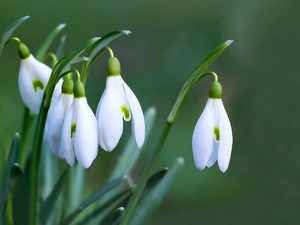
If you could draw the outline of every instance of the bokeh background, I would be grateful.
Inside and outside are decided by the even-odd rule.
[[[299,127],[300,123],[299,90],[300,83],[299,72],[300,33],[299,28],[299,0],[229,0],[225,1],[207,0],[150,0],[100,0],[0,0],[0,29],[1,33],[12,21],[26,15],[32,16],[15,33],[34,53],[45,36],[59,23],[68,24],[62,33],[67,35],[66,53],[70,52],[82,43],[95,36],[101,36],[113,30],[128,29],[132,31],[131,35],[118,39],[110,45],[121,62],[123,77],[139,98],[144,110],[151,106],[156,106],[158,114],[154,129],[146,148],[135,171],[138,175],[160,134],[167,116],[187,75],[210,51],[228,39],[234,39],[233,43],[209,68],[218,74],[224,90],[223,100],[232,124],[234,135],[233,152],[229,168],[225,174],[221,173],[216,165],[209,169],[199,171],[195,168],[191,148],[191,137],[196,122],[204,107],[208,94],[208,88],[212,78],[208,77],[197,84],[190,94],[181,111],[155,169],[171,165],[178,156],[185,157],[185,163],[172,188],[160,207],[146,224],[212,224],[216,225],[231,224],[300,224],[300,170]],[[19,64],[16,43],[11,43],[5,48],[0,61],[0,73],[1,129],[4,145],[8,148],[15,132],[20,131],[23,112],[23,104],[18,92],[17,79]],[[111,153],[100,151],[97,160],[87,172],[86,191],[92,191],[103,184],[131,132],[130,126],[128,123],[118,148]],[[94,65],[87,84],[87,95],[90,106],[95,110],[105,85],[107,54],[103,54]]]

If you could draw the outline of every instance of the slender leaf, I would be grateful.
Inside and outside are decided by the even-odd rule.
[[[11,36],[14,31],[26,20],[31,17],[28,16],[25,16],[17,20],[11,24],[6,28],[4,32],[0,38],[0,56],[1,58],[1,54],[4,46],[7,41]]]
[[[79,166],[76,166],[75,169],[73,178],[72,182],[71,195],[71,208],[74,208],[80,204],[81,199],[83,191],[84,184],[85,170],[85,169]]]
[[[120,207],[118,208],[108,215],[101,224],[102,225],[118,225],[121,221],[125,213],[125,209],[122,207]]]
[[[115,180],[109,183],[99,190],[93,194],[79,205],[79,207],[70,215],[63,221],[62,220],[61,225],[66,225],[71,223],[85,208],[95,201],[101,197],[109,191],[122,183],[127,177],[125,176],[118,178]]]
[[[58,181],[50,194],[46,200],[41,207],[40,213],[39,215],[40,223],[42,224],[46,224],[47,221],[53,210],[54,208],[55,210],[55,204],[59,198],[59,197],[61,194],[64,187],[65,187],[66,177],[68,170],[66,169],[61,175]]]
[[[168,168],[164,168],[153,175],[148,179],[145,187],[142,194],[141,198],[144,198],[142,197],[146,195],[157,186],[159,183],[165,176],[168,172],[169,170]]]
[[[135,225],[144,224],[145,221],[154,211],[161,203],[169,190],[175,179],[177,175],[184,163],[184,159],[181,157],[175,160],[175,162],[169,171],[159,183],[159,184],[154,187],[151,191],[140,200],[137,207],[136,207],[132,216],[129,223],[131,225]]]
[[[15,163],[12,168],[11,171],[12,182],[13,188],[13,196],[12,194],[13,200],[13,216],[14,224],[21,225],[28,225],[29,207],[28,208],[29,202],[29,193],[28,180],[24,174],[21,168],[18,164]]]
[[[59,33],[59,32],[67,25],[63,23],[64,24],[60,24],[52,30],[52,32],[48,35],[40,46],[38,50],[37,49],[36,57],[38,60],[44,62],[46,59],[46,54],[50,46],[54,39]]]
[[[134,188],[130,188],[125,190],[120,193],[117,194],[100,206],[95,209],[81,221],[77,224],[75,225],[83,225],[87,224],[90,220],[92,220],[97,216],[100,214],[102,214],[101,215],[106,213],[109,208],[110,210],[111,205],[115,203],[126,196],[130,196],[134,190]]]
[[[19,141],[20,141],[18,132],[16,133],[11,146],[8,158],[6,165],[6,172],[5,172],[3,184],[1,198],[1,203],[0,222],[1,220],[4,225],[3,219],[4,221],[4,214],[7,202],[7,198],[9,190],[10,184],[11,175],[10,177],[11,169],[16,162],[19,148]]]
[[[61,37],[58,47],[55,53],[55,54],[59,60],[60,59],[61,59],[64,52],[64,49],[66,40],[66,36],[65,35]]]
[[[210,53],[209,53],[203,61],[201,61],[199,65],[190,73],[185,82],[171,111],[169,115],[167,120],[168,122],[173,124],[181,107],[181,106],[195,83],[196,82],[204,76],[201,77],[202,74],[214,61],[233,41],[229,40],[224,43],[215,49]]]
[[[119,31],[115,31],[108,34],[104,36],[95,43],[91,49],[88,55],[88,56],[91,60],[86,62],[83,67],[82,75],[83,77],[83,81],[85,82],[87,76],[90,68],[90,66],[97,58],[107,45],[114,40],[124,35],[128,35],[132,32],[128,30],[121,30]]]

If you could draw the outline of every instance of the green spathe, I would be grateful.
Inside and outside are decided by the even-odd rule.
[[[29,57],[31,53],[30,52],[28,48],[25,44],[21,43],[20,44],[18,48],[18,52],[21,59],[25,59]]]
[[[84,84],[80,81],[76,81],[74,87],[74,97],[76,98],[80,98],[85,97],[85,91]]]
[[[64,80],[62,86],[62,93],[65,94],[73,94],[74,87],[74,83],[73,80],[67,78],[67,79]]]
[[[121,73],[121,68],[119,60],[115,57],[111,57],[110,59],[109,57],[107,69],[108,73],[108,76],[119,76]]]
[[[221,84],[217,81],[214,81],[211,85],[209,91],[209,98],[216,99],[221,99],[222,97],[222,88]]]

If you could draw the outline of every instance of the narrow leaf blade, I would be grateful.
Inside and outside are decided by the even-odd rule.
[[[124,216],[125,212],[125,209],[122,207],[120,207],[118,208],[108,215],[101,224],[102,225],[118,225],[121,221]]]
[[[41,207],[39,218],[41,224],[46,224],[47,221],[53,210],[56,202],[59,198],[60,195],[65,186],[67,171],[68,173],[67,168],[61,175],[58,181],[48,197]]]
[[[111,190],[122,183],[127,177],[125,176],[118,178],[115,180],[107,184],[102,188],[93,194],[80,204],[78,208],[72,213],[63,221],[62,220],[61,225],[66,225],[71,223],[85,208]]]
[[[62,23],[64,24],[60,24],[52,30],[52,32],[48,35],[40,46],[38,50],[37,49],[36,57],[38,60],[44,62],[46,59],[46,54],[50,46],[54,39],[59,33],[66,25],[66,24]]]
[[[31,17],[28,16],[25,16],[17,20],[11,24],[6,28],[4,32],[0,38],[0,56],[1,58],[1,54],[4,46],[7,41],[11,36],[14,31],[26,20]]]
[[[133,214],[129,223],[131,225],[135,225],[144,224],[145,220],[148,218],[161,203],[169,190],[175,179],[175,178],[182,167],[184,163],[184,159],[182,158],[178,158],[164,178],[146,195],[141,199]]]
[[[18,164],[15,163],[12,168],[11,171],[13,190],[13,196],[12,194],[13,201],[13,216],[14,224],[23,225],[27,225],[28,223],[29,209],[28,204],[29,206],[29,191],[28,180],[26,176],[24,174],[21,168]]]
[[[20,134],[16,133],[11,146],[7,162],[5,171],[3,184],[1,198],[1,207],[0,218],[3,223],[4,216],[4,212],[6,207],[8,194],[10,185],[11,175],[10,177],[11,169],[16,162],[19,149],[19,142],[20,140],[19,135]]]

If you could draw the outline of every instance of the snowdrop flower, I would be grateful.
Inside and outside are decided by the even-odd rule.
[[[30,110],[32,112],[38,114],[43,95],[45,89],[49,79],[51,72],[51,68],[35,59],[33,55],[32,55],[27,47],[22,42],[19,46],[18,50],[21,61],[18,80],[19,88],[22,99],[24,103]]]
[[[206,166],[211,167],[218,159],[218,163],[220,170],[224,173],[227,169],[229,164],[231,153],[233,140],[232,133],[231,125],[221,99],[222,95],[222,88],[220,82],[214,81],[210,88],[209,98],[207,102],[203,112],[199,118],[193,133],[192,142],[192,147],[193,151],[194,159],[196,166],[199,170],[203,170]]]
[[[49,110],[47,122],[46,126],[48,131],[44,133],[47,138],[50,150],[53,155],[59,158],[64,159],[63,153],[60,146],[61,146],[61,135],[63,122],[67,111],[70,107],[72,103],[74,98],[73,91],[74,85],[72,80],[67,78],[63,83],[61,93],[59,97],[56,101],[56,103],[51,104],[51,108]]]
[[[99,144],[104,150],[108,151],[112,151],[116,146],[122,134],[123,130],[123,120],[128,121],[132,120],[132,131],[136,142],[138,147],[141,147],[143,145],[145,137],[145,124],[143,112],[138,100],[133,92],[123,80],[121,76],[121,72],[119,60],[115,57],[111,57],[108,62],[108,76],[106,82],[106,87],[98,105],[96,115],[98,123],[99,139]]]
[[[80,81],[76,81],[74,88],[74,99],[72,104],[69,108],[65,116],[62,128],[61,145],[60,143],[59,157],[63,157],[69,165],[73,165],[75,161],[75,155],[79,164],[84,168],[88,168],[96,157],[98,153],[98,138],[97,121],[94,115],[87,102],[85,95],[85,91],[83,83]]]

